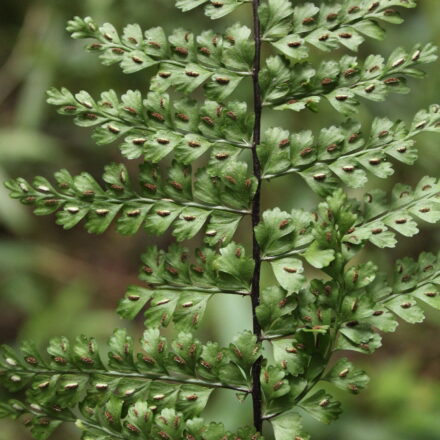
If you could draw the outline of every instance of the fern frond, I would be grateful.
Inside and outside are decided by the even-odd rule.
[[[391,7],[396,6],[414,9],[416,2],[403,2],[398,0],[382,1],[357,1],[347,0],[339,4],[323,3],[318,6],[312,3],[306,3],[292,8],[290,0],[268,0],[267,3],[263,3],[260,8],[260,14],[263,26],[263,39],[270,42],[277,48],[282,45],[283,40],[290,41],[294,38],[299,45],[292,46],[292,49],[302,48],[296,52],[303,58],[308,58],[308,48],[304,44],[310,45],[324,51],[334,50],[342,46],[354,51],[363,43],[366,37],[377,39],[384,39],[385,32],[377,22],[381,21],[396,24],[402,23],[403,19],[397,10]]]
[[[103,233],[118,215],[116,229],[122,234],[135,234],[142,225],[149,233],[161,235],[173,224],[173,233],[178,240],[185,240],[197,234],[209,218],[207,236],[207,242],[228,242],[232,237],[242,217],[250,213],[247,209],[255,187],[251,178],[244,177],[245,163],[241,167],[236,163],[223,178],[216,178],[215,182],[209,179],[210,186],[202,179],[193,187],[191,168],[175,162],[170,170],[168,180],[162,181],[156,167],[146,164],[141,165],[138,177],[140,189],[136,190],[132,184],[125,166],[121,164],[113,164],[106,167],[103,179],[106,185],[106,190],[87,172],[73,178],[65,169],[56,173],[57,188],[42,177],[36,177],[32,186],[24,179],[12,180],[6,183],[12,197],[19,199],[22,203],[34,206],[36,215],[47,215],[57,212],[57,223],[69,230],[82,220],[86,219],[85,227],[89,233]],[[231,206],[216,204],[224,201]],[[224,219],[228,220],[226,225]]]
[[[2,347],[0,364],[5,385],[12,391],[27,389],[28,398],[40,405],[49,405],[58,403],[62,408],[72,408],[82,400],[84,396],[101,404],[113,396],[125,401],[130,402],[141,397],[151,404],[155,403],[158,407],[167,408],[174,402],[172,408],[183,410],[182,405],[193,415],[198,415],[204,408],[212,389],[225,388],[245,393],[249,393],[250,377],[250,367],[259,354],[260,346],[251,332],[239,333],[228,348],[222,348],[213,342],[203,345],[189,333],[180,333],[168,348],[166,338],[161,337],[158,329],[145,330],[141,343],[143,351],[139,353],[133,353],[133,339],[127,335],[125,330],[116,330],[108,343],[108,363],[101,359],[98,345],[93,338],[79,337],[72,345],[67,338],[54,338],[48,348],[49,360],[37,351],[33,344],[24,342],[19,353],[6,346]],[[187,399],[188,393],[197,395],[192,399]],[[163,398],[158,398],[158,394],[164,394]]]
[[[283,261],[293,256],[302,256],[312,265],[318,268],[326,267],[334,260],[335,252],[344,250],[350,255],[368,242],[381,248],[393,247],[397,244],[396,233],[406,236],[413,236],[418,233],[417,222],[421,220],[432,224],[440,221],[440,184],[437,178],[424,177],[414,189],[407,185],[396,184],[391,194],[391,201],[387,201],[387,192],[379,190],[370,191],[365,196],[362,208],[356,200],[348,200],[341,190],[328,197],[326,202],[320,204],[315,215],[293,210],[290,215],[284,212],[280,213],[276,210],[264,213],[262,222],[257,229],[257,236],[263,248],[263,260],[273,263],[278,260]],[[272,233],[275,239],[269,248],[265,244],[264,237]],[[284,236],[278,231],[285,226],[288,233]]]
[[[191,163],[211,148],[216,148],[218,164],[225,164],[230,155],[229,150],[250,148],[251,127],[253,117],[249,114],[245,103],[231,102],[225,107],[213,101],[207,101],[200,107],[195,101],[183,100],[171,101],[169,95],[150,92],[144,101],[140,91],[129,91],[120,98],[112,90],[102,93],[99,101],[94,100],[87,92],[82,91],[74,95],[68,90],[64,88],[60,90],[52,89],[48,92],[50,104],[60,106],[59,113],[63,115],[74,116],[74,122],[80,127],[96,127],[92,136],[98,145],[108,144],[126,136],[121,147],[122,154],[129,159],[135,159],[142,156],[148,161],[155,163],[160,161],[172,152],[185,164]],[[225,150],[223,157],[219,155]]]
[[[22,178],[6,182],[12,197],[34,207],[36,215],[56,214],[58,223],[68,230],[84,219],[86,231],[102,234],[115,220],[117,232],[132,235],[142,227],[157,236],[171,229],[177,241],[203,236],[192,260],[188,249],[172,243],[166,251],[150,246],[143,256],[139,278],[143,285],[131,285],[117,308],[121,318],[133,319],[143,312],[146,326],[138,351],[125,330],[116,330],[104,350],[93,338],[79,337],[72,343],[64,337],[51,340],[45,356],[29,342],[16,351],[4,345],[0,351],[0,379],[10,392],[19,392],[21,400],[0,403],[0,417],[24,417],[36,440],[44,440],[63,422],[75,423],[87,440],[262,440],[263,422],[270,421],[276,440],[310,440],[303,428],[299,410],[326,424],[338,419],[342,406],[327,390],[329,384],[355,395],[365,388],[369,378],[346,358],[331,359],[342,350],[370,354],[381,346],[381,333],[395,331],[400,319],[414,324],[424,319],[421,303],[440,309],[440,257],[423,252],[417,261],[407,258],[398,261],[392,279],[358,254],[368,245],[384,248],[397,246],[397,235],[416,236],[421,221],[434,224],[440,221],[440,180],[426,176],[413,188],[399,183],[389,192],[367,189],[360,198],[349,198],[343,187],[363,188],[370,174],[385,179],[393,174],[393,160],[412,166],[417,158],[414,137],[423,132],[440,132],[440,105],[418,112],[410,124],[377,117],[368,131],[353,119],[321,130],[316,136],[307,130],[293,133],[278,127],[265,129],[263,108],[300,111],[306,108],[317,111],[324,99],[341,115],[355,114],[362,100],[383,101],[391,92],[408,93],[407,78],[423,78],[421,66],[437,60],[437,48],[430,43],[393,51],[388,58],[373,54],[361,59],[346,54],[346,49],[356,52],[367,37],[381,39],[385,36],[380,22],[399,24],[403,19],[394,7],[415,8],[415,0],[346,0],[294,3],[290,0],[177,0],[175,5],[185,12],[203,6],[209,18],[220,18],[247,4],[252,10],[253,29],[235,23],[223,32],[208,30],[197,35],[179,28],[167,35],[160,26],[144,31],[137,25],[127,25],[121,33],[109,23],[99,26],[89,17],[72,19],[67,26],[74,39],[94,39],[87,49],[97,53],[104,65],[119,64],[125,74],[152,69],[147,95],[131,90],[119,97],[112,89],[96,99],[84,91],[74,94],[65,88],[49,90],[49,101],[81,127],[92,127],[96,144],[122,143],[121,152],[128,159],[143,159],[137,176],[130,177],[124,164],[107,165],[101,184],[86,172],[74,177],[65,169],[55,174],[56,185],[39,176],[31,184]],[[214,342],[200,343],[195,334],[210,301],[215,295],[235,295],[251,301],[253,331],[243,331],[225,348]],[[271,178],[298,173],[315,193],[324,198],[313,211],[262,208],[262,186]],[[236,392],[239,400],[251,398],[255,425],[230,434],[221,424],[207,423],[200,417],[213,391],[224,388]],[[249,216],[252,250],[231,240],[244,216]],[[314,64],[311,48],[336,54],[342,48],[342,56]],[[251,82],[253,95],[249,102],[231,101],[232,95]],[[160,331],[172,323],[177,335],[167,340]],[[167,157],[172,159],[164,174],[159,167]],[[266,276],[266,267],[273,272],[270,281]],[[309,278],[309,266],[317,276]]]
[[[408,93],[405,77],[423,77],[423,72],[417,66],[434,62],[437,58],[437,48],[431,44],[423,46],[417,45],[408,52],[401,48],[395,50],[386,61],[381,55],[369,55],[363,63],[353,56],[344,56],[338,61],[324,61],[316,69],[309,63],[296,64],[290,69],[287,61],[280,57],[267,58],[266,65],[262,70],[262,92],[264,99],[264,105],[273,107],[277,110],[287,110],[300,111],[306,108],[317,109],[317,104],[324,98],[339,112],[345,115],[356,114],[360,98],[372,101],[383,101],[389,93]],[[289,48],[288,42],[285,47]]]
[[[204,4],[204,10],[206,15],[212,19],[218,19],[223,17],[231,13],[240,6],[244,4],[249,2],[249,0],[176,0],[176,6],[180,9],[185,12],[191,10],[200,6]]]
[[[115,27],[108,23],[99,26],[89,17],[84,18],[76,17],[68,23],[67,29],[74,39],[92,39],[97,40],[86,47],[90,51],[100,53],[99,59],[105,65],[119,64],[123,72],[129,74],[155,66],[160,66],[165,71],[169,71],[169,75],[160,75],[158,80],[167,78],[168,83],[180,84],[180,91],[184,90],[184,82],[188,88],[194,83],[198,86],[211,77],[219,74],[219,69],[224,69],[228,75],[233,75],[240,78],[250,75],[253,57],[253,43],[250,39],[251,30],[245,26],[235,25],[226,29],[224,35],[217,34],[212,31],[206,31],[198,36],[182,29],[177,29],[171,35],[167,36],[161,27],[156,27],[143,32],[138,25],[129,25],[125,27],[121,37]]]
[[[387,178],[395,172],[390,158],[409,165],[414,164],[418,156],[413,138],[424,132],[440,133],[440,107],[434,104],[428,109],[417,112],[410,126],[400,121],[393,122],[387,118],[377,118],[372,122],[371,131],[367,137],[362,137],[361,125],[351,120],[338,127],[334,126],[322,129],[318,137],[314,137],[311,131],[303,131],[293,134],[279,128],[268,129],[263,135],[262,142],[259,146],[259,155],[263,170],[263,179],[270,179],[292,173],[300,174],[314,191],[321,195],[326,195],[332,192],[342,183],[353,188],[364,187],[370,173],[379,178]]]
[[[233,243],[217,252],[209,248],[196,249],[195,265],[188,262],[188,250],[179,246],[172,245],[167,252],[160,251],[155,247],[150,247],[142,257],[143,265],[140,270],[139,279],[146,283],[148,287],[130,286],[125,297],[119,304],[118,312],[122,318],[132,319],[139,314],[144,307],[149,306],[145,312],[145,325],[149,328],[157,326],[167,326],[172,320],[179,331],[195,331],[198,327],[203,318],[207,304],[214,294],[229,294],[247,296],[251,294],[250,289],[251,279],[254,263],[252,259],[246,256],[244,248]],[[230,260],[230,264],[225,264],[225,260]]]
[[[124,402],[115,397],[111,399],[102,406],[90,401],[77,412],[60,408],[56,409],[41,406],[36,404],[13,400],[3,404],[0,410],[2,414],[15,418],[25,417],[32,434],[39,440],[46,440],[61,423],[74,423],[89,440],[112,440],[116,439],[131,440],[141,438],[145,440],[154,438],[155,439],[179,440],[188,437],[200,440],[202,437],[211,440],[216,440],[220,434],[222,439],[231,440],[238,437],[244,440],[255,440],[263,438],[251,428],[241,428],[235,433],[228,432],[221,423],[208,423],[198,417],[185,417],[184,413],[171,409],[163,409],[159,411],[157,404],[149,404],[143,400],[134,401],[125,407]],[[191,400],[192,394],[187,395]]]

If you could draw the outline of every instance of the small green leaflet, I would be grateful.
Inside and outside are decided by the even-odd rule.
[[[297,292],[302,288],[305,282],[305,278],[303,274],[302,276],[303,268],[302,263],[298,258],[287,257],[271,262],[272,269],[277,280],[280,284],[288,293]],[[306,257],[307,259],[307,252]]]
[[[306,398],[301,402],[300,406],[306,411],[313,417],[318,420],[324,423],[330,423],[337,419],[341,412],[341,404],[333,399],[333,397],[324,391],[322,390],[316,392],[311,396]]]
[[[293,439],[310,440],[310,436],[304,433],[301,422],[301,417],[298,413],[288,412],[270,420],[273,427],[275,438],[277,440],[291,440]]]
[[[364,371],[356,369],[346,358],[345,358],[339,360],[326,375],[325,379],[332,383],[340,389],[356,394],[366,387],[369,381],[368,377]]]

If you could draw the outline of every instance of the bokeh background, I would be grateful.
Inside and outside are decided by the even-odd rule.
[[[213,26],[219,29],[234,21],[249,22],[249,11],[244,8],[221,22],[210,23],[200,12],[183,15],[175,9],[173,0],[1,0],[0,25],[0,181],[17,176],[49,175],[64,166],[74,173],[86,170],[99,177],[105,163],[121,160],[116,146],[97,147],[90,139],[88,131],[75,127],[69,118],[63,118],[45,103],[45,92],[51,86],[66,86],[75,91],[85,89],[96,94],[111,87],[120,93],[131,87],[147,91],[148,76],[145,72],[125,77],[117,67],[107,68],[100,65],[96,56],[83,51],[83,42],[72,41],[64,30],[66,21],[74,15],[91,15],[98,22],[110,21],[118,27],[137,21],[145,28],[161,25],[168,30],[178,26],[197,31]],[[122,237],[110,230],[100,236],[90,236],[80,228],[65,233],[54,224],[53,218],[37,218],[27,209],[8,199],[6,191],[0,187],[0,343],[17,344],[21,339],[32,338],[42,345],[51,337],[62,334],[72,338],[80,334],[92,335],[104,340],[117,326],[128,326],[134,335],[141,335],[143,322],[123,323],[113,311],[128,284],[135,283],[140,254],[152,239],[141,232],[133,239]],[[307,420],[307,425],[315,440],[439,440],[440,433],[440,315],[428,311],[426,322],[418,326],[401,325],[398,333],[384,337],[384,347],[371,358],[361,356],[355,360],[371,374],[370,388],[359,397],[340,395],[346,411],[341,420],[328,427]],[[440,6],[438,0],[421,0],[419,9],[406,12],[407,23],[403,26],[389,27],[385,42],[369,42],[362,47],[361,56],[373,52],[388,55],[398,44],[410,48],[415,42],[440,42]],[[408,96],[393,96],[385,103],[363,105],[360,117],[365,124],[378,115],[409,121],[416,111],[440,100],[440,63],[427,68],[427,79],[409,82],[414,91]],[[234,333],[250,325],[249,304],[243,299],[218,298],[212,304],[200,336],[204,340],[211,338],[226,343]],[[369,185],[389,189],[397,181],[415,183],[424,175],[438,176],[440,161],[439,139],[433,134],[418,138],[420,158],[415,167],[399,166],[393,178],[386,181],[372,180]],[[424,226],[420,235],[415,240],[401,240],[396,250],[381,252],[370,251],[362,258],[374,258],[383,268],[390,267],[397,258],[407,255],[416,256],[423,250],[438,252],[440,240],[439,228]],[[265,207],[280,205],[286,210],[294,206],[311,207],[317,201],[298,179],[287,177],[273,183],[264,193]],[[248,422],[249,402],[240,403],[230,392],[219,393],[210,405],[207,417],[223,421],[231,428]],[[266,125],[281,125],[288,129],[320,128],[338,120],[330,108],[325,106],[319,114],[305,113],[267,114]],[[15,422],[0,420],[0,440],[26,440],[30,438],[25,429]],[[54,439],[79,439],[75,430],[67,426],[56,432]],[[249,242],[249,231],[244,228],[240,240]],[[166,236],[159,244],[164,247],[172,240]],[[0,399],[6,398],[5,390],[0,390]]]

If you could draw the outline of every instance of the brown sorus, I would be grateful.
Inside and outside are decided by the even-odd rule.
[[[301,157],[304,157],[308,155],[313,152],[313,148],[309,147],[307,147],[300,151],[300,153],[299,153]]]
[[[178,113],[177,112],[176,117],[179,119],[184,122],[188,122],[190,118],[189,117],[189,116],[183,113]]]
[[[183,56],[187,56],[189,52],[187,51],[189,50],[184,47],[175,47],[174,49],[178,54]]]
[[[326,86],[324,85],[329,85],[334,83],[334,79],[330,78],[331,77],[327,77],[323,79],[322,78],[321,85]]]

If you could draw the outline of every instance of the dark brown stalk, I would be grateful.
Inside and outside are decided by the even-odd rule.
[[[252,154],[253,162],[253,173],[257,181],[257,189],[252,204],[253,247],[253,257],[255,265],[252,281],[252,296],[253,328],[254,333],[260,342],[262,334],[261,328],[256,315],[256,309],[260,302],[260,284],[261,256],[260,247],[256,239],[255,232],[255,227],[260,223],[261,187],[261,166],[258,157],[257,148],[260,143],[261,131],[262,100],[259,79],[261,60],[261,32],[258,11],[260,0],[253,0],[252,4],[253,10],[253,23],[255,47],[255,57],[253,67],[253,82],[254,110],[255,120],[253,134]],[[262,358],[260,357],[253,366],[252,374],[253,380],[252,392],[253,406],[254,425],[258,433],[262,431],[263,418],[262,417],[262,399],[260,378]]]

